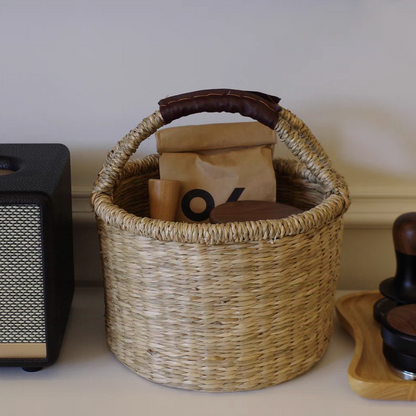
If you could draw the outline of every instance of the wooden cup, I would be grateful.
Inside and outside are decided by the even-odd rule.
[[[180,187],[181,183],[179,181],[155,179],[151,179],[148,181],[149,191],[150,213],[150,218],[168,221],[174,221],[176,213],[179,196]]]

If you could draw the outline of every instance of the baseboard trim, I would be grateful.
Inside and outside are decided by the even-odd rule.
[[[404,212],[416,211],[416,187],[351,187],[350,190],[352,203],[350,208],[344,218],[345,228],[390,228],[397,217]],[[89,202],[90,190],[85,188],[75,188],[73,191],[73,219],[75,224],[84,226],[95,225],[95,219]]]
[[[73,221],[75,225],[81,224],[84,225],[94,225],[95,218],[89,201],[90,197],[91,190],[84,188],[73,188],[72,193],[72,201]]]
[[[352,203],[350,208],[345,217],[345,226],[349,228],[390,228],[397,217],[403,213],[412,211],[416,211],[416,187],[399,187],[395,188],[387,187],[351,187],[350,191]]]

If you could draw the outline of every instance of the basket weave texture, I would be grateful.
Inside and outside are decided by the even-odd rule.
[[[277,201],[293,205],[307,211],[284,219],[226,224],[192,224],[160,221],[149,218],[148,179],[159,177],[157,154],[129,162],[138,145],[165,123],[158,110],[124,137],[109,154],[94,186],[91,200],[98,223],[105,283],[106,329],[108,344],[119,360],[136,373],[152,381],[172,387],[210,392],[226,392],[258,389],[278,384],[302,374],[319,361],[326,349],[332,332],[334,297],[338,275],[342,229],[342,216],[350,204],[348,189],[344,179],[333,169],[325,152],[307,127],[288,110],[282,109],[276,131],[299,161],[274,159],[277,185]]]

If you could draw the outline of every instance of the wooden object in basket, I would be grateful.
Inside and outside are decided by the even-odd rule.
[[[394,375],[389,368],[382,353],[382,340],[380,332],[380,327],[373,317],[373,306],[376,301],[382,298],[381,292],[375,291],[356,293],[344,296],[337,301],[336,306],[337,316],[342,325],[354,339],[356,343],[354,354],[348,370],[348,377],[350,385],[354,392],[365,398],[379,400],[399,400],[416,401],[416,382],[403,380]]]
[[[181,183],[179,181],[171,180],[150,179],[148,183],[149,189],[149,194],[150,214],[151,218],[167,221],[174,221],[178,202],[180,187]]]
[[[279,219],[303,212],[302,210],[292,206],[284,204],[266,201],[236,201],[223,204],[218,206],[211,211],[210,218],[210,222],[214,224],[220,223],[221,224],[235,222],[266,220]]]

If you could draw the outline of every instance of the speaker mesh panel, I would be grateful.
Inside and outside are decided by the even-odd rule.
[[[5,205],[0,207],[0,343],[46,343],[45,326],[45,316],[41,225],[41,214],[39,205]]]

